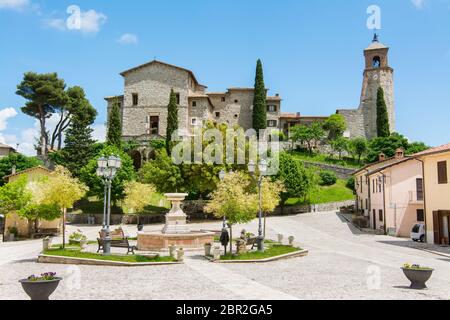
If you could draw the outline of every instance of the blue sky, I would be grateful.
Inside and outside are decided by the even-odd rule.
[[[395,93],[397,113],[397,130],[413,140],[420,140],[434,146],[450,142],[450,0],[367,0],[217,1],[206,0],[176,1],[117,0],[113,1],[78,1],[0,0],[0,38],[2,42],[0,53],[0,141],[14,146],[19,143],[19,150],[28,154],[33,153],[34,137],[37,133],[34,119],[20,113],[24,100],[15,95],[16,86],[26,71],[57,72],[70,86],[79,85],[85,89],[88,97],[99,113],[95,128],[96,138],[103,139],[106,104],[102,97],[123,93],[123,80],[119,72],[156,58],[163,61],[191,69],[200,81],[209,87],[209,91],[220,91],[237,86],[253,86],[256,59],[261,58],[264,65],[266,84],[271,94],[280,93],[283,98],[283,112],[300,112],[305,115],[330,115],[338,108],[358,107],[364,63],[362,50],[370,44],[373,32],[366,27],[368,5],[376,4],[381,8],[382,28],[380,32],[382,42],[390,47],[390,64],[395,70]],[[79,6],[82,12],[81,29],[67,29],[66,22],[69,16],[66,11],[70,5]]]

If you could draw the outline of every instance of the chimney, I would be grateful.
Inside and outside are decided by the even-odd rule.
[[[384,153],[380,153],[379,156],[379,160],[380,162],[386,160],[386,157]]]
[[[396,150],[395,157],[397,159],[403,159],[404,157],[404,150],[403,148],[399,148]]]

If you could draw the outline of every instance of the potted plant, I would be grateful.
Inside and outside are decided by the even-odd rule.
[[[212,243],[205,243],[204,247],[205,249],[205,256],[211,256]]]
[[[19,233],[17,227],[10,227],[8,228],[9,234],[9,241],[14,241],[17,237]]]
[[[83,234],[80,232],[73,232],[69,237],[69,244],[72,245],[82,245],[82,240],[86,245],[87,239],[87,237]]]
[[[49,300],[50,295],[55,291],[59,284],[62,278],[56,276],[56,273],[52,272],[47,272],[38,277],[34,275],[30,276],[26,279],[19,280],[26,294],[33,300]]]
[[[431,277],[434,270],[434,269],[427,267],[422,267],[419,265],[414,265],[407,264],[403,265],[402,269],[405,275],[411,283],[410,289],[423,289],[427,288],[426,283],[430,278]]]

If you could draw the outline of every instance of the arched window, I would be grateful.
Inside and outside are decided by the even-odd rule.
[[[381,64],[381,60],[379,56],[375,56],[373,59],[372,63],[372,67],[375,68],[380,68]]]

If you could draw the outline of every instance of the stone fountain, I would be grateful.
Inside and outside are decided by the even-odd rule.
[[[166,222],[164,227],[161,232],[138,232],[138,249],[142,251],[153,251],[168,250],[169,246],[173,245],[187,249],[202,249],[206,243],[212,243],[214,240],[214,234],[209,232],[195,231],[191,231],[186,221],[187,215],[182,211],[181,204],[189,194],[181,193],[171,193],[169,194],[165,194],[166,198],[172,203],[172,207],[168,214],[166,214]]]

